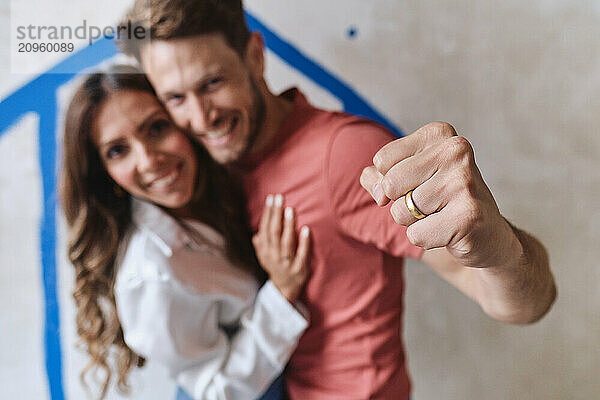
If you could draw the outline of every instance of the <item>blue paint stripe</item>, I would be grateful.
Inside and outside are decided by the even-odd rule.
[[[61,341],[60,336],[60,310],[57,291],[56,244],[56,150],[56,126],[57,110],[56,97],[58,88],[73,78],[76,73],[93,66],[117,53],[114,41],[103,39],[79,51],[24,86],[0,102],[0,137],[7,131],[9,127],[16,123],[28,112],[37,112],[40,118],[39,135],[39,158],[43,189],[43,215],[40,227],[40,238],[43,286],[45,303],[45,320],[44,329],[45,361],[49,392],[51,400],[64,400],[64,394]]]
[[[2,100],[0,104],[0,137],[5,133],[7,129],[18,122],[28,112],[41,112],[48,100],[48,92],[54,96],[58,88],[73,78],[75,74],[85,69],[95,66],[106,59],[115,55],[117,50],[113,40],[101,39],[88,46],[67,58],[43,74],[37,77]]]
[[[268,28],[251,14],[246,11],[246,18],[250,30],[260,31],[264,38],[266,47],[271,50],[291,66],[328,91],[343,102],[344,110],[353,114],[369,118],[378,122],[385,126],[398,136],[403,136],[401,129],[395,125],[376,110],[364,99],[360,95],[334,75],[323,67],[306,56],[288,42],[281,38]]]
[[[55,175],[56,167],[56,118],[57,112],[56,99],[54,90],[43,93],[49,96],[40,112],[39,141],[39,157],[42,174],[43,194],[43,216],[40,227],[41,247],[41,254],[43,269],[43,281],[45,304],[45,324],[44,333],[46,369],[51,400],[64,400],[64,394],[62,380],[62,355],[60,337],[60,315],[57,291],[56,246],[56,197],[55,193],[56,183]]]

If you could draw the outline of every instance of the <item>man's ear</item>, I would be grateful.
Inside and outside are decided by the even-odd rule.
[[[256,81],[261,81],[264,77],[264,70],[265,66],[264,59],[264,43],[262,35],[258,32],[252,32],[247,44],[244,57],[244,61]]]

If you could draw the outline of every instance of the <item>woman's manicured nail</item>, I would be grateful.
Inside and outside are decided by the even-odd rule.
[[[287,207],[286,206],[284,215],[286,219],[292,219],[294,214],[293,211],[294,210],[290,207]]]
[[[266,198],[266,206],[272,206],[273,202],[273,197],[270,193]]]
[[[277,194],[275,197],[275,206],[280,207],[282,206],[283,202],[283,196],[281,194]]]
[[[301,229],[301,235],[305,237],[309,236],[310,230],[308,226],[303,226]]]

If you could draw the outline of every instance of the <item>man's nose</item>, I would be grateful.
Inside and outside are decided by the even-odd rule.
[[[215,119],[215,110],[209,97],[207,96],[192,95],[188,103],[188,108],[187,112],[190,117],[190,127],[193,133],[203,134],[213,126]]]

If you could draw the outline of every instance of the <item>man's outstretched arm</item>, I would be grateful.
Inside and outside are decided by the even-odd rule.
[[[465,138],[458,136],[451,125],[437,122],[426,125],[407,137],[393,141],[378,151],[373,160],[375,165],[364,169],[360,182],[380,206],[394,200],[390,210],[395,222],[407,226],[407,236],[412,243],[425,249],[422,260],[444,278],[478,303],[488,315],[500,320],[513,323],[531,323],[542,317],[550,307],[556,295],[556,290],[545,250],[539,241],[508,223],[502,216],[474,161],[473,149]]]
[[[433,249],[425,251],[421,259],[441,276],[479,304],[486,313],[497,320],[517,324],[532,323],[541,318],[550,308],[556,296],[556,289],[545,249],[537,239],[515,227],[511,227],[519,243],[515,245],[515,255],[512,260],[508,257],[503,261],[499,261],[499,265],[482,268],[466,267],[456,261],[447,249],[443,248]]]

